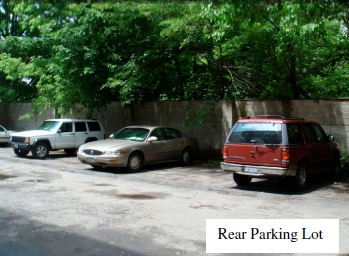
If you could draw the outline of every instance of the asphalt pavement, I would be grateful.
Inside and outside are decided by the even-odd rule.
[[[222,171],[219,166],[213,166],[197,162],[185,168],[178,163],[159,164],[146,166],[139,172],[131,173],[124,169],[105,169],[95,170],[88,165],[81,164],[75,156],[68,156],[61,151],[51,152],[49,157],[44,160],[34,159],[30,154],[24,158],[17,157],[9,147],[0,146],[0,255],[206,255],[206,219],[339,219],[339,247],[340,255],[349,255],[349,177],[345,176],[338,182],[329,181],[324,175],[311,177],[308,188],[300,193],[295,193],[281,180],[253,180],[249,186],[241,188],[234,183],[231,173]],[[303,255],[301,254],[281,254],[285,255]]]

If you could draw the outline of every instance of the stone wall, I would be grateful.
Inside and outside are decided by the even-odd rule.
[[[137,105],[130,108],[123,108],[119,102],[114,102],[106,106],[106,108],[94,112],[92,118],[100,120],[103,124],[107,136],[117,131],[123,127],[131,125],[163,125],[175,127],[185,132],[189,135],[198,138],[202,156],[211,157],[220,157],[223,144],[230,130],[236,121],[241,117],[261,115],[282,115],[302,117],[319,122],[328,134],[334,135],[341,148],[342,153],[349,154],[349,99],[324,99],[316,100],[305,100],[272,101],[264,100],[238,100],[234,101],[224,100],[215,102],[211,101],[161,101],[149,103],[145,105]],[[19,120],[19,117],[30,112],[30,104],[20,104],[12,103],[8,104],[0,103],[0,123],[8,129],[17,130],[24,130],[35,129],[43,120],[55,117],[55,110],[49,110],[43,111],[43,114],[34,116],[31,120]],[[183,124],[185,120],[187,108],[194,109],[199,112],[208,106],[211,108],[211,112],[206,116],[205,122],[189,130]],[[61,118],[85,118],[87,111],[77,106]]]
[[[31,103],[0,103],[0,123],[6,128],[10,130],[21,131],[34,129],[41,124],[43,120],[55,117],[54,110],[49,109],[47,110],[43,110],[43,113],[40,115],[34,115],[31,119],[27,120],[19,120],[21,116],[31,113]]]

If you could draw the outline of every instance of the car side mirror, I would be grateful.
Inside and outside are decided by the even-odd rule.
[[[61,133],[62,131],[60,128],[57,132],[57,133]]]
[[[333,135],[329,135],[328,138],[329,141],[334,141],[335,139]]]
[[[149,137],[147,141],[149,142],[153,141],[157,141],[159,139],[157,137],[153,136],[150,137],[150,139]]]

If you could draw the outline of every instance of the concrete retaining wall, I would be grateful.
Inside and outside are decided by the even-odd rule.
[[[236,121],[241,117],[261,115],[284,115],[301,117],[319,122],[328,134],[333,134],[339,144],[343,154],[349,154],[349,99],[319,99],[305,100],[271,101],[263,100],[240,100],[234,101],[224,100],[215,102],[213,101],[161,101],[149,103],[145,105],[137,105],[130,108],[123,108],[119,102],[114,102],[110,104],[105,108],[99,111],[94,112],[92,118],[101,120],[104,126],[107,136],[126,126],[133,125],[165,125],[177,128],[185,132],[189,135],[198,138],[202,156],[211,157],[220,157],[222,146],[230,130]],[[35,129],[43,120],[55,117],[55,111],[50,109],[46,110],[42,115],[37,115],[29,120],[19,120],[19,117],[31,112],[30,104],[4,103],[0,103],[0,123],[8,129],[17,130],[24,130]],[[211,111],[205,118],[205,122],[189,130],[183,125],[187,114],[188,107],[199,112],[203,109],[210,107]],[[61,118],[85,118],[87,111],[77,106]],[[194,116],[191,121],[195,122],[196,117]]]

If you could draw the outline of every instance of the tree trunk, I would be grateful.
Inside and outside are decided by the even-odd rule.
[[[219,46],[220,56],[220,68],[219,79],[220,81],[218,85],[220,87],[218,88],[220,99],[224,99],[224,91],[223,74],[223,67],[222,52],[222,48],[223,47]]]
[[[289,71],[289,75],[288,75],[287,79],[290,83],[294,98],[295,99],[300,99],[301,94],[304,98],[310,99],[308,98],[310,98],[302,88],[297,84],[296,67],[296,59],[293,55],[290,62],[290,63],[285,62],[287,66]],[[292,52],[294,51],[294,47],[293,46],[289,46],[290,51]]]
[[[178,81],[179,85],[179,91],[180,99],[183,100],[184,100],[185,97],[184,92],[183,79],[182,74],[181,67],[179,59],[179,54],[176,53],[174,59],[177,72]]]

